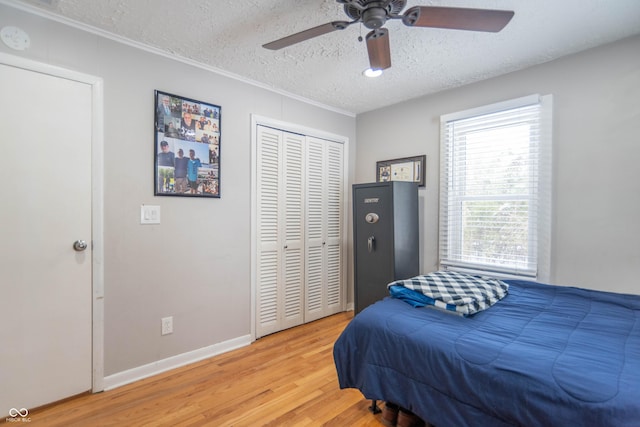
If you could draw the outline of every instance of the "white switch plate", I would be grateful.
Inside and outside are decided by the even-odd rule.
[[[141,213],[140,224],[160,224],[160,206],[154,205],[141,205]]]

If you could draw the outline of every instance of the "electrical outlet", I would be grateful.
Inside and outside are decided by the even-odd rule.
[[[161,335],[165,335],[173,333],[173,318],[171,315],[170,317],[166,317],[161,319],[161,326],[162,324],[161,331]]]

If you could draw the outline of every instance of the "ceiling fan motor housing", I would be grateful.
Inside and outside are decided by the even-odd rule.
[[[387,0],[383,1],[377,0],[337,0],[338,3],[344,3],[344,9],[346,14],[352,19],[357,20],[361,20],[365,27],[372,29],[376,29],[382,27],[390,17],[399,14],[406,5],[406,0]],[[355,7],[353,4],[359,4]]]
[[[372,8],[365,10],[362,14],[362,21],[365,26],[370,29],[376,29],[382,27],[385,23],[387,19],[387,14],[385,9],[379,8]]]

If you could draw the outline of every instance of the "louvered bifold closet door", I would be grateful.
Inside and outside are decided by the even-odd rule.
[[[343,144],[311,137],[307,137],[306,218],[306,272],[305,321],[309,322],[342,311],[343,268],[344,268],[342,239],[343,215],[344,173]]]
[[[258,125],[257,138],[257,295],[257,319],[256,336],[259,337],[304,323],[303,305],[304,253],[303,247],[304,235],[304,200],[303,195],[304,187],[303,172],[304,150],[304,136],[289,133]]]
[[[343,296],[344,258],[343,235],[347,231],[343,230],[344,224],[344,145],[339,143],[326,142],[326,175],[327,179],[326,194],[326,212],[327,216],[326,223],[326,284],[325,316],[343,311]]]
[[[284,261],[283,272],[283,288],[282,329],[302,324],[305,320],[303,307],[304,293],[304,177],[304,158],[305,136],[293,133],[283,132],[284,140],[283,180],[284,186],[284,238],[283,257]]]

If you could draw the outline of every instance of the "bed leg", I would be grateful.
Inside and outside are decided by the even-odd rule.
[[[374,414],[376,414],[382,412],[377,405],[377,400],[373,400],[371,401],[371,405],[369,408],[370,411]]]

